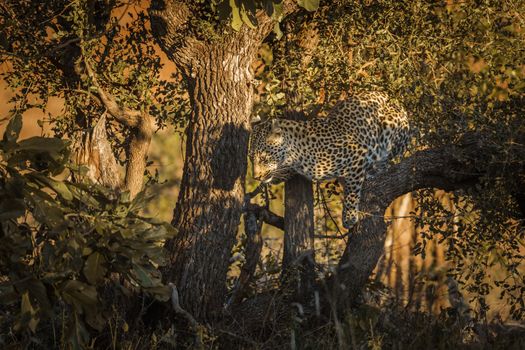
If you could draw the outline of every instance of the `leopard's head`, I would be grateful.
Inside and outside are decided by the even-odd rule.
[[[284,131],[279,124],[281,122],[277,119],[261,121],[260,118],[252,119],[252,131],[250,141],[249,156],[251,160],[253,168],[253,174],[254,178],[267,183],[274,182],[282,179],[286,172],[287,168],[285,165],[287,146],[285,140]]]

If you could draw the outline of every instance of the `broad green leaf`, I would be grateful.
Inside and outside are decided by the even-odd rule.
[[[84,313],[86,308],[96,308],[98,301],[98,297],[96,287],[81,282],[77,280],[70,280],[58,286],[58,290],[63,297],[66,302],[73,306],[76,311],[80,313]]]
[[[63,228],[65,225],[64,214],[60,208],[58,207],[56,202],[51,202],[42,199],[36,195],[30,194],[26,197],[34,206],[32,213],[38,221],[47,224],[51,228],[56,229]]]
[[[162,224],[158,226],[154,226],[151,228],[145,231],[143,235],[141,235],[141,238],[145,240],[152,240],[159,241],[165,239],[167,239],[173,237],[176,233],[176,229],[171,225],[167,223],[166,224]]]
[[[242,26],[243,21],[242,20],[240,14],[240,10],[238,6],[236,5],[235,0],[230,0],[230,6],[232,10],[232,18],[231,25],[234,30],[239,31]]]
[[[63,198],[68,201],[73,200],[73,195],[66,184],[64,182],[55,180],[49,177],[42,175],[38,173],[32,173],[27,175],[34,179],[47,186],[53,190]]]
[[[318,9],[320,0],[298,0],[299,7],[300,6],[304,8],[308,11],[315,11]]]
[[[163,285],[159,286],[150,288],[147,288],[147,292],[153,294],[155,298],[161,301],[166,301],[170,299],[171,295],[171,288],[167,286]]]
[[[14,143],[18,139],[22,126],[22,116],[18,113],[16,113],[10,120],[7,126],[3,136],[3,141],[7,143]]]
[[[17,150],[26,150],[31,151],[46,152],[52,154],[60,153],[64,150],[68,143],[58,138],[40,137],[30,137],[32,138],[25,139],[18,142]]]
[[[86,205],[90,206],[94,208],[99,208],[101,207],[101,203],[90,194],[89,188],[86,187],[81,184],[70,184],[72,185],[68,187],[70,191],[76,199],[80,200]]]
[[[253,0],[242,0],[242,5],[241,16],[243,20],[250,28],[255,29],[258,24],[257,18],[255,17],[257,9],[255,4]]]
[[[156,270],[142,266],[138,264],[133,264],[132,272],[138,283],[144,288],[149,288],[158,286],[160,283],[160,279],[153,275]]]
[[[73,164],[69,164],[68,167],[68,169],[77,175],[81,177],[82,177],[87,175],[89,171],[89,167],[84,165]]]
[[[249,27],[253,29],[255,29],[258,23],[257,20],[254,15],[249,12],[243,7],[240,12],[243,22]]]
[[[90,247],[84,247],[82,250],[82,255],[85,256],[89,256],[93,251]]]
[[[264,0],[263,3],[264,8],[267,15],[271,17],[273,15],[274,9],[274,5],[275,7],[273,0]]]
[[[29,280],[17,283],[18,287],[16,287],[20,290],[28,291],[30,296],[32,300],[36,300],[37,303],[40,310],[46,313],[50,313],[52,308],[47,294],[46,288],[43,283],[39,280],[35,278],[28,279]]]
[[[106,273],[107,269],[105,266],[106,262],[105,256],[98,252],[93,252],[87,259],[84,266],[83,272],[85,276],[90,284],[95,285],[102,279],[103,279]]]
[[[44,200],[36,196],[31,196],[27,198],[30,198],[35,207],[32,212],[37,220],[50,226],[50,228],[57,229],[66,227],[65,217],[64,219],[64,213],[60,207],[59,207],[57,202]]]

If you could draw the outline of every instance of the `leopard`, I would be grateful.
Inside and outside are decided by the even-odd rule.
[[[342,221],[344,228],[350,229],[364,216],[359,211],[359,203],[364,180],[373,174],[383,170],[390,161],[405,154],[411,140],[411,130],[406,110],[400,102],[381,91],[364,91],[351,94],[339,102],[323,117],[315,117],[302,121],[277,118],[269,118],[263,121],[259,116],[252,119],[248,154],[253,167],[253,177],[264,186],[288,180],[297,173],[313,181],[320,182],[335,179],[343,185],[343,202]]]

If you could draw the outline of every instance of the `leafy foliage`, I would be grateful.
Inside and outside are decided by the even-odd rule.
[[[59,98],[65,102],[61,115],[49,115],[46,121],[52,124],[56,137],[67,136],[78,141],[96,122],[105,109],[93,91],[92,84],[83,66],[86,60],[91,64],[103,88],[114,97],[121,106],[149,113],[155,120],[160,129],[168,123],[180,126],[184,124],[189,111],[189,103],[184,95],[180,77],[161,78],[162,65],[147,25],[148,18],[143,9],[133,2],[96,0],[92,1],[79,0],[65,1],[56,0],[37,3],[30,1],[8,1],[2,8],[4,20],[1,26],[0,62],[7,68],[1,76],[16,93],[10,101],[20,113],[32,108],[46,110],[47,104],[51,98]],[[117,124],[109,123],[108,128],[117,158],[123,162],[127,160],[126,150],[128,130]]]
[[[190,1],[189,5],[195,17],[199,18],[196,24],[197,36],[205,39],[216,38],[215,34],[226,30],[230,27],[238,31],[244,26],[251,28],[256,28],[258,24],[257,15],[258,11],[263,11],[269,16],[278,21],[282,21],[283,0],[201,0],[197,1]],[[308,11],[315,11],[319,6],[319,0],[297,0],[298,5]],[[280,29],[277,24],[274,32],[279,33]]]
[[[80,139],[104,111],[81,64],[90,61],[102,86],[125,107],[146,111],[155,117],[159,128],[168,123],[183,124],[189,113],[189,102],[178,77],[168,80],[161,78],[161,64],[149,33],[146,15],[130,1],[86,0],[8,1],[1,3],[0,62],[9,68],[2,76],[16,93],[14,99],[15,113],[1,143],[0,184],[0,287],[7,312],[1,313],[2,334],[15,333],[15,340],[34,341],[33,332],[47,332],[45,326],[61,318],[68,327],[62,336],[76,347],[86,344],[91,329],[102,329],[111,315],[105,291],[126,295],[136,287],[163,299],[167,291],[160,281],[157,268],[165,263],[161,242],[173,234],[171,227],[139,216],[143,196],[132,201],[97,186],[60,180],[65,170],[81,176],[84,170],[67,164],[69,148],[67,142],[53,138],[35,138],[19,141],[20,114],[31,108],[45,109],[51,96],[65,100],[62,116],[50,116],[57,135]],[[413,124],[421,133],[419,147],[431,147],[452,142],[469,130],[483,131],[496,153],[501,154],[523,130],[524,66],[524,2],[515,0],[445,1],[409,1],[297,0],[304,9],[283,20],[280,16],[282,1],[268,0],[188,1],[199,39],[214,40],[217,30],[243,30],[257,25],[256,12],[261,9],[281,22],[260,53],[264,65],[258,70],[260,103],[256,112],[276,117],[287,107],[323,112],[349,91],[379,87],[401,100],[411,113]],[[418,193],[419,209],[414,215],[424,241],[437,238],[448,247],[449,274],[455,277],[477,302],[477,316],[483,319],[488,307],[486,295],[492,288],[499,287],[515,318],[523,318],[523,232],[523,222],[512,194],[519,187],[519,175],[506,171],[507,160],[487,154],[479,168],[489,169],[484,184],[454,197],[455,212],[443,207],[428,190]],[[428,323],[426,317],[408,322],[405,329],[388,323],[391,316],[386,312],[386,331],[377,328],[376,310],[361,317],[359,309],[344,322],[343,336],[360,345],[398,344],[397,336],[409,345],[430,340],[435,329],[423,329],[416,340],[403,337]],[[125,161],[126,131],[112,124],[109,129],[120,160]],[[438,341],[453,336],[449,344],[461,344],[458,325],[439,327]],[[332,222],[326,222],[320,235],[339,235]],[[269,255],[267,265],[275,276],[279,272],[278,260]],[[501,277],[488,275],[491,266],[503,266]],[[313,345],[323,342],[309,328]],[[335,338],[340,326],[336,325],[327,336]],[[289,329],[285,327],[283,339],[289,344]],[[326,339],[326,343],[335,346],[335,339]],[[331,184],[326,192],[338,192]],[[425,250],[416,247],[416,253],[423,254]]]
[[[9,312],[3,312],[0,317],[0,327],[21,336],[21,341],[30,341],[32,334],[43,331],[45,323],[54,322],[61,316],[65,329],[62,337],[74,347],[79,348],[88,342],[90,329],[103,330],[111,314],[112,302],[104,299],[104,290],[113,290],[113,298],[141,290],[161,300],[169,298],[169,290],[161,281],[158,267],[166,264],[166,256],[161,244],[175,233],[169,224],[142,217],[138,214],[146,201],[143,193],[130,202],[126,193],[117,194],[95,185],[60,180],[66,170],[81,177],[83,169],[68,165],[69,154],[68,142],[55,138],[35,137],[21,141],[17,140],[21,125],[21,117],[18,113],[10,121],[0,145],[0,292],[0,301]]]
[[[451,267],[449,274],[456,277],[477,303],[480,318],[484,317],[487,307],[483,300],[488,291],[498,287],[504,300],[508,301],[514,318],[523,318],[523,280],[518,272],[523,270],[523,219],[513,195],[522,186],[523,174],[509,171],[507,166],[513,159],[493,156],[504,154],[511,147],[524,147],[512,141],[525,132],[522,120],[525,105],[524,66],[524,3],[520,1],[450,1],[439,3],[432,1],[366,1],[338,0],[327,4],[322,3],[314,14],[299,12],[285,18],[281,24],[286,40],[270,39],[259,55],[264,64],[258,71],[260,100],[255,113],[272,117],[279,116],[284,109],[294,108],[315,112],[320,108],[322,114],[349,92],[370,89],[385,90],[404,104],[408,111],[412,126],[419,131],[416,147],[433,147],[454,142],[466,133],[473,131],[481,133],[494,152],[479,158],[477,168],[485,170],[483,184],[467,192],[455,193],[456,213],[444,212],[431,190],[419,192],[417,199],[420,209],[414,216],[425,240],[436,238],[450,248],[446,258]],[[340,234],[337,229],[325,223],[322,234],[336,236]],[[501,275],[495,278],[489,273],[497,265]],[[330,196],[332,184],[324,192]],[[319,203],[326,203],[321,195]],[[456,217],[456,222],[445,218]]]

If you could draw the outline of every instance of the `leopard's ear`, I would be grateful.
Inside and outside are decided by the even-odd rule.
[[[258,115],[254,116],[250,121],[250,123],[252,126],[257,124],[261,122],[262,120],[260,116]]]
[[[281,127],[278,119],[272,119],[271,130],[272,133],[277,134],[281,133],[282,132],[282,128]]]

